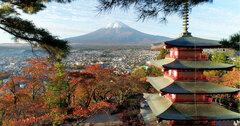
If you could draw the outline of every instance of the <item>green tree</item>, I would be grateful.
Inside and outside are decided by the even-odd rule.
[[[226,55],[226,51],[220,51],[222,52],[218,53],[217,48],[214,52],[213,56],[211,57],[211,61],[217,62],[220,63],[230,63],[229,59],[228,61],[228,56]]]
[[[217,81],[221,81],[219,80],[221,76],[222,77],[225,73],[226,75],[227,71],[221,70],[212,70],[210,71],[205,71],[203,72],[204,76],[209,76],[211,80],[213,78],[217,80]]]
[[[235,62],[232,64],[236,65],[237,68],[240,69],[240,56],[237,56]]]
[[[239,52],[233,49],[225,49],[225,52],[228,57],[235,57],[237,52]]]
[[[146,77],[146,74],[144,68],[141,68],[136,70],[131,74],[134,75],[135,75],[139,77],[140,78]]]
[[[99,6],[97,7],[100,12],[104,12],[113,10],[114,8],[119,7],[122,9],[127,10],[131,7],[135,7],[134,8],[138,14],[138,18],[139,20],[141,19],[143,20],[151,18],[159,18],[161,22],[162,21],[166,21],[166,17],[172,14],[177,13],[181,15],[183,14],[184,6],[184,2],[185,4],[186,0],[98,0],[99,2]],[[214,0],[188,0],[189,6],[191,8],[197,5],[208,2],[212,2]]]
[[[236,33],[230,36],[231,37],[227,40],[228,39],[223,39],[219,42],[224,46],[222,47],[231,48],[232,48],[238,51],[240,50],[240,32],[239,32],[237,33]]]
[[[217,49],[215,51],[214,49],[214,53],[211,57],[211,61],[217,62],[218,58],[218,54]]]
[[[164,73],[159,69],[155,67],[151,66],[148,66],[150,67],[146,70],[146,74],[147,76],[152,75],[160,75]]]
[[[51,77],[51,80],[47,86],[47,92],[50,94],[48,98],[49,106],[54,107],[60,108],[62,109],[67,107],[68,106],[67,101],[67,94],[66,96],[67,91],[68,87],[69,89],[69,85],[65,76],[65,72],[66,73],[64,64],[60,63],[62,62],[57,62],[55,65],[55,69],[56,71],[55,76]]]
[[[159,56],[158,54],[157,60],[164,59],[166,54],[170,53],[169,52],[169,50],[167,49],[161,49],[160,52]]]
[[[217,62],[222,63],[227,63],[228,62],[227,57],[225,51],[221,51],[223,52],[220,52],[217,58]]]
[[[71,0],[0,0],[0,29],[8,33],[14,37],[12,38],[16,41],[20,41],[19,40],[27,42],[33,47],[40,47],[46,51],[49,55],[51,57],[55,59],[59,59],[66,56],[69,52],[70,47],[67,45],[67,41],[61,40],[57,37],[52,35],[46,30],[42,28],[38,28],[30,21],[20,18],[20,15],[19,10],[21,10],[25,13],[29,14],[33,14],[38,12],[46,8],[45,4],[49,2],[53,2],[53,1],[62,3],[71,2]]]
[[[226,52],[224,51],[220,51],[222,52],[218,53],[217,48],[214,52],[213,56],[211,57],[211,61],[221,63],[230,63],[230,62],[227,58]],[[220,81],[219,78],[220,77],[222,77],[225,73],[226,75],[227,71],[221,70],[212,70],[210,71],[204,71],[204,73],[202,73],[206,76],[210,76],[209,77],[214,79],[218,81]]]

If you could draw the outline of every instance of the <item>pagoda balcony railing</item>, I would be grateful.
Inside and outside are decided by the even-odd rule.
[[[174,55],[170,56],[170,54],[168,54],[164,56],[166,57],[164,58],[171,58],[184,59],[205,59],[205,60],[209,59],[209,55],[205,55],[199,56],[200,55],[196,56],[178,56]]]
[[[204,77],[179,77],[175,79],[179,80],[206,80],[208,78]]]
[[[182,95],[180,94],[170,94],[166,93],[168,94],[163,93],[159,93],[162,97],[163,95],[173,102],[179,102],[183,103],[183,102],[187,103],[191,102],[195,102],[204,103],[202,102],[207,103],[212,103],[213,102],[213,98],[211,97],[207,97],[204,95],[200,95],[204,97],[205,98],[193,99],[195,98],[190,99],[192,98],[189,99],[185,98],[180,98],[179,100],[179,95]]]

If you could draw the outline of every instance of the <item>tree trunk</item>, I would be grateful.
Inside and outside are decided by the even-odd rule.
[[[71,94],[69,93],[67,93],[67,105],[68,107],[71,106]]]
[[[15,106],[17,102],[17,98],[15,94],[14,95],[14,102]]]
[[[4,109],[1,115],[0,126],[2,126],[2,121],[4,120],[4,116],[6,111]]]
[[[34,86],[32,89],[32,99],[34,102],[35,98],[35,95]]]

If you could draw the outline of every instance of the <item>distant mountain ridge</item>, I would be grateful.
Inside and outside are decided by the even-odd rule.
[[[121,22],[116,22],[109,24],[104,27],[90,33],[84,35],[68,38],[64,39],[73,44],[92,45],[116,45],[137,44],[135,45],[142,44],[150,44],[167,40],[171,39],[170,38],[162,36],[159,36],[147,34],[136,30],[132,28]]]

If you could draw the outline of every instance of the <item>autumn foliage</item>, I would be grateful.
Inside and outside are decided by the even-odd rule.
[[[64,65],[59,62],[54,64],[47,61],[47,59],[33,59],[28,62],[29,66],[23,69],[24,74],[16,77],[11,76],[8,83],[4,84],[0,89],[4,93],[0,95],[0,125],[59,125],[65,123],[69,123],[74,120],[77,124],[82,122],[87,118],[95,114],[100,111],[123,104],[127,99],[129,97],[135,94],[141,93],[141,89],[137,77],[126,75],[116,75],[110,68],[101,69],[100,65],[90,66],[86,67],[86,70],[80,71],[67,72]]]
[[[213,71],[205,72],[205,75],[208,75],[210,77],[209,80],[218,84],[220,84],[226,86],[235,88],[239,88],[240,86],[240,72],[239,70],[235,70],[233,71]],[[235,111],[240,111],[240,97],[239,93],[234,93],[236,94],[222,94],[214,95],[215,102],[217,102],[219,103],[230,107],[231,110],[233,108],[237,110]]]

